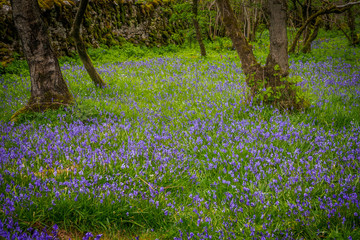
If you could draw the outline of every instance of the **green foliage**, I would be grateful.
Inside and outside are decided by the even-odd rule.
[[[305,109],[310,106],[310,104],[314,98],[314,97],[307,85],[303,85],[303,79],[299,76],[292,76],[290,77],[289,77],[285,80],[289,81],[292,85],[293,90],[296,92],[296,103],[300,103],[302,100],[304,103],[304,107]]]
[[[99,110],[98,110],[96,105],[94,105],[94,101],[84,100],[75,105],[68,114],[70,114],[71,117],[72,115],[72,120],[79,120],[83,122],[87,122],[94,118],[98,118],[100,115]]]
[[[66,115],[66,110],[63,108],[61,108],[57,110],[48,110],[44,112],[28,112],[21,114],[20,114],[15,123],[16,125],[25,124],[31,122],[36,124],[37,125],[56,125],[60,123],[61,118],[65,113]]]
[[[266,104],[273,105],[283,110],[292,110],[292,109],[297,111],[307,109],[310,105],[312,95],[310,91],[304,86],[300,86],[303,81],[300,76],[293,76],[291,77],[286,77],[279,80],[272,79],[271,81],[267,79],[254,81],[254,77],[250,82],[253,84],[251,86],[253,98],[252,100],[256,103],[262,103]],[[282,84],[275,84],[274,81],[280,81]],[[276,64],[275,69],[279,70],[279,66]]]
[[[27,71],[28,73],[28,65],[26,61],[20,58],[22,57],[19,54],[15,53],[12,58],[14,59],[13,61],[9,63],[4,66],[1,63],[0,66],[0,74],[16,74],[18,75],[22,74],[22,75],[26,74]]]
[[[76,121],[81,121],[85,123],[91,122],[91,120],[100,117],[100,112],[98,109],[98,103],[90,100],[83,99],[81,102],[77,102],[74,106],[67,108],[62,107],[56,110],[48,110],[44,112],[28,112],[20,114],[16,121],[16,125],[28,123],[33,123],[37,125],[49,125],[53,126],[58,125],[62,121],[70,123]]]
[[[329,56],[333,59],[341,59],[342,62],[355,63],[357,64],[360,63],[358,56],[360,52],[358,47],[348,46],[348,42],[341,31],[327,31],[320,29],[319,32],[318,37],[312,44],[312,49],[310,53],[304,54],[302,53],[294,54],[290,57],[296,62],[301,61],[311,60],[315,62],[328,61]]]
[[[190,2],[180,2],[178,3],[173,5],[173,9],[174,9],[173,13],[170,18],[169,21],[172,25],[176,27],[177,26],[182,25],[182,29],[175,33],[171,35],[171,39],[173,42],[182,44],[185,43],[189,43],[193,37],[194,36],[194,32],[192,22],[193,17],[192,10],[192,6]]]
[[[234,50],[233,47],[232,41],[228,38],[217,38],[215,41],[209,42],[207,48],[220,53],[221,51],[223,54],[224,50],[230,50],[228,51]]]
[[[172,5],[173,9],[173,12],[169,20],[169,21],[175,28],[181,25],[181,29],[177,28],[179,30],[171,35],[171,42],[174,42],[178,44],[195,44],[196,38],[195,30],[193,25],[193,21],[194,15],[192,11],[192,1],[180,1],[176,2]],[[203,40],[209,40],[210,36],[209,35],[209,30],[216,28],[216,22],[209,19],[215,19],[217,14],[216,8],[209,8],[201,5],[207,5],[207,1],[199,1],[198,12],[197,18],[200,28],[202,34]]]

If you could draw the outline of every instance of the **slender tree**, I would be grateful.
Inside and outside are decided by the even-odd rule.
[[[322,22],[320,17],[319,16],[316,20],[315,24],[309,28],[309,31],[312,33],[307,34],[307,38],[305,39],[304,44],[301,50],[304,53],[309,53],[311,50],[311,44],[316,38],[318,34],[319,29]]]
[[[47,30],[41,18],[40,8],[37,0],[11,0],[11,4],[13,12],[13,19],[22,43],[23,51],[29,67],[31,83],[31,96],[26,107],[21,109],[13,115],[12,119],[15,120],[18,115],[24,112],[31,111],[42,111],[50,108],[52,109],[57,108],[63,105],[68,105],[73,103],[73,98],[62,75],[58,61],[51,47],[50,41],[47,34]]]
[[[329,4],[323,7],[308,17],[306,20],[298,30],[292,43],[289,49],[289,53],[294,53],[302,33],[307,29],[308,25],[312,23],[314,20],[320,16],[328,14],[333,14],[331,13],[339,14],[349,10],[352,7],[356,5],[360,4],[360,0],[356,2],[349,2],[342,5]]]
[[[303,98],[297,95],[297,89],[294,83],[286,79],[289,69],[287,47],[287,34],[286,30],[287,22],[287,0],[269,0],[268,4],[270,28],[269,27],[270,37],[270,52],[265,66],[261,66],[257,61],[253,53],[252,47],[248,42],[240,29],[231,7],[229,0],[216,0],[225,26],[241,61],[243,71],[246,76],[246,80],[247,84],[250,88],[250,92],[253,100],[273,104],[282,109],[302,109],[306,104]]]
[[[242,26],[244,34],[247,37],[248,41],[252,42],[255,41],[256,35],[256,31],[259,25],[263,20],[262,15],[263,17],[263,12],[261,7],[263,3],[262,4],[263,0],[243,0],[241,5],[243,18],[243,26]]]
[[[346,16],[347,20],[347,24],[349,28],[350,32],[350,36],[348,36],[349,41],[351,45],[355,46],[359,44],[360,44],[360,39],[356,33],[356,23],[354,14],[352,10],[353,9],[349,9]]]
[[[200,0],[193,0],[192,10],[193,12],[193,22],[196,33],[196,38],[198,42],[200,47],[201,53],[202,56],[206,56],[206,52],[204,44],[202,38],[201,30],[197,19],[198,15],[198,1]]]
[[[80,34],[80,29],[81,25],[85,12],[86,8],[88,4],[89,0],[81,0],[72,26],[70,34],[73,38],[75,40],[76,48],[80,57],[81,61],[83,62],[84,66],[88,73],[90,77],[96,86],[102,88],[107,86],[100,76],[93,65],[91,60],[88,54],[87,53],[85,44]]]

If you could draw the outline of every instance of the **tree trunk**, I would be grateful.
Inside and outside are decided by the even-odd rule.
[[[267,59],[267,63],[264,68],[257,62],[253,53],[251,45],[247,41],[240,29],[232,10],[229,0],[216,0],[221,14],[223,22],[227,29],[228,34],[233,42],[242,64],[243,71],[246,76],[246,82],[250,89],[252,101],[257,102],[262,102],[272,104],[281,109],[291,110],[292,109],[302,109],[306,104],[303,98],[299,97],[296,92],[298,88],[291,82],[286,79],[288,72],[287,37],[286,32],[286,12],[287,8],[286,0],[269,0],[270,20],[270,53]]]
[[[200,47],[201,52],[201,56],[206,56],[206,52],[204,44],[202,38],[201,30],[199,26],[198,19],[197,21],[198,11],[198,0],[193,0],[193,4],[192,7],[194,18],[193,17],[193,22],[196,33],[196,37]]]
[[[329,15],[327,13],[324,17],[325,21],[324,22],[325,29],[326,31],[330,31],[332,27],[331,28],[330,21],[331,20]]]
[[[312,5],[312,1],[310,0],[305,0],[305,1],[302,6],[302,24],[311,16],[312,8],[311,3]],[[303,39],[308,39],[310,37],[311,31],[310,27],[308,26],[314,25],[314,20],[308,25],[307,25],[303,32]]]
[[[259,24],[260,21],[261,23],[261,10],[259,6],[262,4],[262,0],[261,0],[258,2],[253,3],[257,5],[253,6],[253,18],[252,23],[251,30],[249,38],[249,41],[254,42],[256,39],[256,31]]]
[[[274,68],[277,64],[280,68],[283,76],[287,76],[289,68],[288,59],[288,53],[287,49],[288,45],[287,34],[287,4],[285,0],[269,0],[268,9],[269,9],[270,25],[269,29],[270,39],[270,52],[267,58],[266,64],[268,68]]]
[[[256,60],[252,50],[252,46],[248,42],[245,37],[242,33],[239,26],[231,7],[229,0],[216,0],[220,13],[222,17],[222,20],[226,28],[228,34],[231,39],[236,50],[239,56],[240,60],[242,64],[242,68],[246,76],[249,76],[255,72],[257,72],[261,67],[259,63],[258,64]]]
[[[350,44],[353,46],[355,46],[359,44],[360,42],[360,40],[356,33],[355,18],[354,13],[353,15],[352,9],[349,9],[347,12],[347,24],[350,30]]]
[[[318,34],[318,31],[320,27],[321,19],[322,18],[318,17],[314,26],[313,25],[313,30],[312,32],[305,41],[304,45],[301,51],[304,53],[309,53],[311,50],[311,44],[316,38]]]
[[[247,41],[252,41],[249,39],[251,27],[251,22],[250,13],[248,13],[248,10],[246,5],[244,3],[243,9],[244,19],[243,28],[244,36],[249,40]],[[251,9],[250,10],[251,12]]]
[[[25,57],[29,66],[31,83],[31,96],[26,107],[14,114],[13,119],[15,119],[20,113],[28,111],[42,111],[50,108],[52,109],[57,108],[63,105],[68,105],[73,103],[73,98],[63,78],[58,61],[53,51],[47,34],[47,30],[41,18],[40,8],[38,4],[37,0],[11,0],[11,3],[13,11],[13,17],[15,25],[21,40]]]
[[[74,39],[79,56],[84,65],[84,66],[95,85],[96,86],[101,88],[106,87],[106,85],[94,67],[90,58],[87,53],[86,49],[85,44],[80,34],[80,28],[85,11],[88,4],[89,0],[81,0],[79,7],[74,20],[70,34]]]

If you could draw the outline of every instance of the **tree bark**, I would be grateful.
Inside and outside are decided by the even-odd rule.
[[[85,44],[80,34],[80,28],[85,11],[88,4],[89,0],[81,0],[79,7],[74,20],[70,34],[74,39],[75,41],[76,48],[78,52],[80,58],[84,65],[84,66],[93,82],[94,82],[95,86],[102,88],[106,87],[105,83],[100,76],[93,65],[91,60],[86,50]]]
[[[318,17],[314,26],[313,25],[313,30],[306,40],[305,41],[304,45],[301,51],[304,53],[309,53],[311,50],[311,44],[316,38],[318,34],[318,31],[320,27],[321,19],[322,18]]]
[[[277,64],[280,68],[283,76],[287,76],[289,70],[288,57],[288,53],[287,49],[288,45],[287,32],[287,5],[286,1],[282,0],[269,0],[268,6],[270,18],[270,25],[269,29],[270,39],[270,52],[267,58],[266,64],[268,68],[274,68]]]
[[[288,72],[287,38],[286,31],[286,17],[287,5],[286,0],[269,0],[270,20],[270,53],[267,59],[267,64],[263,67],[257,62],[250,45],[241,31],[232,10],[229,0],[216,0],[222,17],[223,22],[239,56],[242,66],[243,71],[246,76],[246,82],[250,89],[252,101],[272,104],[281,109],[291,110],[292,109],[302,109],[306,105],[304,99],[298,96],[295,84],[287,80]]]
[[[11,3],[13,11],[13,17],[15,25],[21,40],[25,57],[29,66],[31,83],[31,96],[26,107],[20,110],[12,116],[14,120],[20,113],[28,111],[42,111],[50,108],[52,109],[57,108],[63,105],[68,105],[73,103],[73,97],[68,88],[66,83],[63,78],[58,61],[52,49],[45,25],[42,20],[39,6],[37,0],[11,0]]]
[[[245,75],[248,76],[258,71],[261,67],[259,63],[257,62],[252,50],[252,46],[250,45],[241,31],[238,23],[231,7],[229,0],[216,0],[220,13],[222,17],[222,20],[226,28],[228,34],[231,39],[236,50],[239,56],[242,66]]]
[[[202,38],[201,30],[197,19],[198,13],[198,0],[193,0],[193,3],[192,8],[194,17],[193,18],[193,22],[196,33],[196,37],[200,47],[201,55],[202,56],[206,56],[206,52],[204,44]]]
[[[360,40],[356,33],[355,18],[354,13],[353,15],[352,9],[349,9],[347,13],[347,24],[349,28],[350,32],[350,44],[353,46],[355,46],[359,44],[360,42]]]
[[[261,6],[262,2],[262,0],[261,0],[258,2],[255,1],[255,6],[253,6],[253,16],[252,21],[251,30],[249,38],[249,41],[254,42],[256,39],[256,34],[257,28],[260,22],[261,22],[261,18],[262,14],[261,12],[261,8],[258,7]]]

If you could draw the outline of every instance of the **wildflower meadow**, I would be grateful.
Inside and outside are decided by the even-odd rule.
[[[62,63],[62,72],[76,100],[75,106],[58,110],[24,115],[16,122],[9,121],[11,115],[25,104],[30,95],[30,81],[26,66],[20,60],[17,71],[0,75],[0,138],[0,236],[6,239],[251,239],[360,239],[360,47],[349,47],[342,38],[324,38],[314,42],[312,54],[290,56],[291,75],[302,87],[312,106],[301,112],[287,112],[265,105],[256,105],[248,101],[248,92],[238,58],[227,40],[219,46],[215,43],[207,44],[209,56],[201,59],[195,50],[168,47],[162,52],[133,46],[127,50],[115,49],[90,50],[90,55],[95,59],[98,71],[108,85],[107,89],[98,89],[94,87],[78,59],[65,59]],[[260,42],[254,46],[258,59],[265,61],[265,43]]]

